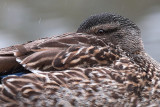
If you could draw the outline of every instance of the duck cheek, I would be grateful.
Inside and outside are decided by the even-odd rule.
[[[123,39],[123,35],[121,35],[118,34],[113,36],[115,39]]]
[[[112,36],[109,38],[109,40],[112,44],[117,45],[120,43],[119,39]]]

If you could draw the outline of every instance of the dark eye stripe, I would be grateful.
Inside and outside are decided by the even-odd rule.
[[[109,29],[105,30],[105,33],[112,33],[117,31],[119,29],[117,28],[112,28],[114,29]]]
[[[115,32],[119,29],[117,28],[111,28],[113,29],[109,29],[103,30],[105,29],[99,29],[97,32],[97,34],[103,35],[101,34],[107,34]]]

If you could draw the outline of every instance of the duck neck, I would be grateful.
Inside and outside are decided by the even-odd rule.
[[[149,62],[147,63],[153,64],[153,65],[156,69],[156,70],[160,71],[160,63],[158,62],[149,55],[147,53],[143,53],[143,57]]]
[[[149,55],[145,52],[143,51],[138,54],[132,54],[131,56],[136,64],[137,64],[141,67],[146,69],[146,71],[153,70],[151,71],[156,71],[154,70],[158,71],[156,70],[160,71],[160,63],[155,60]]]

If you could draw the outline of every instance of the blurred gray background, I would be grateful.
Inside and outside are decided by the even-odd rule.
[[[159,61],[160,61],[160,22],[160,0],[0,0],[0,48],[12,45],[26,42],[30,40],[34,40],[43,37],[48,37],[68,32],[75,32],[81,22],[89,16],[93,14],[104,12],[116,13],[129,18],[137,24],[140,28],[142,32],[142,35],[145,46],[146,51],[154,58]]]

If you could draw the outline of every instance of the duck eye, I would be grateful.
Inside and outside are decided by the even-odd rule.
[[[96,32],[99,34],[104,34],[106,32],[102,29],[100,29]]]

